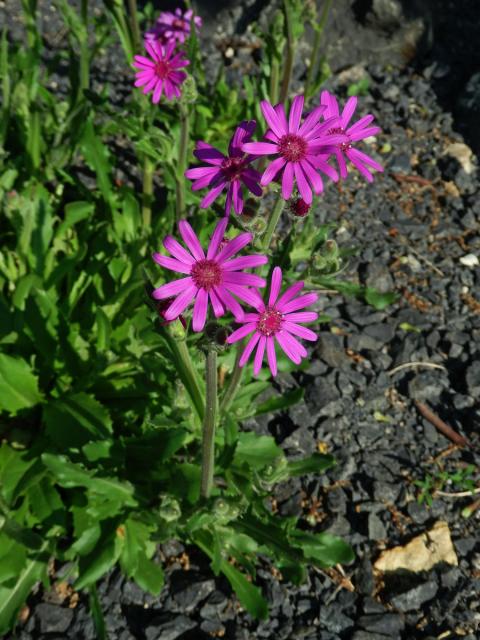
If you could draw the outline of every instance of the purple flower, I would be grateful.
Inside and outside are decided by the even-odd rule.
[[[339,120],[331,118],[320,124],[319,119],[325,107],[319,106],[309,114],[301,125],[304,100],[303,96],[298,96],[293,99],[288,121],[282,104],[278,104],[275,108],[267,101],[261,101],[262,113],[270,128],[265,137],[271,142],[248,142],[242,146],[243,151],[257,155],[279,155],[268,167],[261,177],[261,185],[268,185],[283,169],[282,186],[282,196],[286,201],[291,197],[295,180],[301,196],[308,205],[312,203],[312,188],[317,194],[323,191],[323,182],[316,169],[320,170],[334,181],[338,181],[338,174],[326,161],[325,157],[334,149],[333,145],[343,142],[347,139],[344,135],[328,132]]]
[[[165,44],[170,41],[183,44],[190,35],[191,29],[191,24],[192,16],[196,30],[202,26],[202,19],[198,16],[193,16],[193,12],[191,9],[183,13],[181,9],[177,8],[174,13],[170,12],[161,12],[154,27],[145,33],[145,38],[149,40],[160,40],[161,43]]]
[[[233,295],[250,304],[256,303],[257,295],[249,287],[265,287],[265,280],[257,275],[240,271],[266,264],[268,257],[261,255],[243,256],[229,259],[253,240],[251,233],[243,233],[225,243],[223,241],[228,219],[224,217],[217,225],[211,239],[206,256],[195,233],[189,223],[184,220],[179,222],[179,230],[188,251],[171,236],[167,236],[163,242],[165,248],[173,257],[164,256],[158,253],[153,253],[153,259],[163,267],[187,275],[187,277],[163,285],[153,291],[152,297],[158,300],[176,297],[164,314],[165,320],[169,321],[176,318],[195,300],[193,312],[193,330],[197,332],[203,330],[206,320],[209,299],[215,316],[220,318],[228,308],[240,322],[245,313]]]
[[[348,99],[340,117],[338,103],[335,97],[327,91],[322,91],[320,103],[326,107],[324,118],[340,118],[339,125],[330,129],[330,133],[343,133],[348,139],[342,143],[337,144],[334,152],[339,166],[341,178],[345,179],[348,174],[345,155],[369,182],[373,182],[373,175],[367,167],[371,167],[379,172],[383,172],[383,167],[372,158],[354,147],[353,143],[375,135],[382,131],[378,126],[370,126],[375,116],[368,114],[349,127],[349,123],[355,111],[357,104],[357,97],[353,96]]]
[[[205,142],[201,141],[197,142],[194,154],[198,160],[205,162],[211,166],[206,166],[188,169],[185,173],[186,178],[193,180],[192,190],[197,190],[208,187],[209,191],[201,202],[200,206],[205,209],[218,197],[226,187],[227,191],[225,205],[225,214],[230,215],[232,204],[236,213],[241,215],[244,205],[242,194],[242,184],[246,186],[249,191],[258,196],[262,196],[262,190],[258,183],[261,177],[259,173],[249,166],[254,156],[245,155],[241,145],[250,140],[257,123],[253,121],[243,121],[237,128],[230,142],[227,156]]]
[[[256,292],[255,306],[257,313],[246,313],[242,321],[245,325],[236,330],[228,337],[227,342],[231,344],[253,333],[246,346],[239,361],[239,366],[244,366],[256,347],[256,352],[254,360],[254,375],[258,374],[261,368],[266,349],[269,367],[273,376],[277,375],[276,343],[287,355],[296,365],[300,364],[302,358],[307,357],[307,351],[295,336],[311,341],[317,341],[317,334],[297,323],[310,322],[317,319],[317,313],[308,311],[298,311],[312,304],[317,300],[317,293],[311,293],[295,298],[303,287],[303,282],[298,282],[290,287],[278,298],[282,283],[282,270],[276,266],[272,273],[270,293],[267,306]]]
[[[157,105],[164,91],[166,99],[170,100],[174,97],[180,97],[180,91],[179,87],[184,81],[187,76],[185,72],[178,70],[189,65],[189,61],[185,59],[185,55],[182,51],[174,55],[175,42],[173,41],[164,46],[158,42],[145,40],[144,45],[152,59],[138,55],[135,56],[135,62],[134,66],[137,68],[135,86],[139,87],[143,86],[143,93],[147,94],[153,90],[152,102]]]

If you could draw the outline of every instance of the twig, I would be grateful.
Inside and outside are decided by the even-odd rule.
[[[418,401],[414,401],[416,407],[426,420],[427,420],[449,439],[460,446],[471,446],[470,442],[464,437],[459,434],[455,431],[439,417],[431,411],[429,407]]]
[[[391,376],[400,371],[406,368],[417,366],[420,366],[429,368],[440,369],[446,371],[448,370],[442,365],[437,364],[428,362],[412,361],[413,362],[404,363],[394,368],[386,373]]]
[[[480,488],[476,488],[476,489],[469,491],[457,492],[453,493],[441,491],[442,490],[437,490],[435,491],[435,495],[439,495],[443,497],[454,498],[460,498],[469,497],[477,494],[480,493]]]
[[[415,183],[424,186],[429,187],[433,189],[434,187],[432,181],[422,177],[414,175],[403,175],[395,173],[390,174],[397,182],[402,183],[402,182],[411,183]]]

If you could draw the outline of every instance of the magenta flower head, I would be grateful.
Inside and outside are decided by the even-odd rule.
[[[179,222],[179,231],[187,250],[171,236],[166,237],[163,243],[165,248],[173,257],[164,256],[158,253],[153,253],[153,259],[162,266],[176,272],[186,274],[187,277],[165,284],[153,291],[152,297],[158,300],[176,297],[164,314],[165,320],[170,321],[176,318],[194,301],[193,318],[193,330],[197,332],[202,330],[205,325],[209,299],[216,318],[222,316],[226,309],[230,310],[238,322],[243,318],[244,312],[234,295],[251,305],[256,304],[258,295],[248,287],[265,287],[265,279],[253,274],[240,271],[266,264],[268,257],[261,255],[254,255],[231,258],[253,240],[251,233],[243,233],[223,244],[228,219],[224,218],[217,225],[212,236],[206,256],[195,233],[189,223],[184,220]]]
[[[291,197],[295,181],[302,198],[309,205],[312,201],[312,188],[317,194],[323,191],[323,182],[316,169],[321,171],[334,181],[338,180],[337,172],[326,162],[325,156],[330,153],[334,145],[344,142],[346,139],[345,135],[328,132],[338,122],[338,118],[330,118],[322,123],[318,122],[325,107],[320,105],[310,113],[301,124],[304,101],[303,96],[298,96],[293,99],[288,121],[282,104],[278,104],[275,108],[267,101],[261,101],[262,112],[270,129],[265,136],[270,142],[246,142],[242,147],[245,152],[257,155],[275,155],[279,156],[267,167],[261,178],[261,185],[268,185],[283,169],[282,186],[282,196],[286,201]]]
[[[201,202],[200,207],[207,208],[226,188],[225,214],[230,215],[232,204],[236,214],[242,214],[244,203],[242,192],[242,183],[253,195],[262,196],[262,190],[259,184],[260,174],[249,166],[254,158],[242,152],[242,145],[250,140],[257,124],[253,121],[244,121],[239,124],[230,142],[227,156],[223,155],[219,150],[202,141],[197,142],[194,154],[198,160],[205,162],[207,166],[191,168],[185,172],[185,176],[193,181],[192,190],[197,190],[208,187],[209,191]]]
[[[375,116],[368,114],[352,125],[348,126],[357,106],[357,97],[353,96],[348,99],[340,117],[338,102],[334,96],[325,90],[321,95],[321,104],[326,107],[324,118],[340,118],[339,125],[330,129],[330,133],[338,133],[346,135],[346,141],[336,145],[335,152],[342,180],[346,178],[348,174],[345,156],[352,163],[369,182],[373,182],[373,176],[368,166],[382,173],[384,168],[372,158],[354,147],[353,143],[375,135],[382,131],[378,126],[370,126]]]
[[[158,40],[165,45],[168,41],[173,41],[182,45],[190,35],[191,31],[191,25],[192,17],[196,30],[202,26],[202,19],[198,16],[194,16],[191,9],[184,12],[178,7],[174,13],[170,12],[161,12],[154,27],[145,33],[145,38],[149,40]]]
[[[269,367],[274,377],[277,373],[276,343],[295,364],[300,364],[302,358],[307,357],[307,351],[295,336],[311,341],[317,341],[317,335],[309,329],[300,325],[299,323],[315,321],[318,313],[310,311],[298,311],[312,304],[317,300],[317,293],[311,293],[296,297],[303,287],[303,282],[297,282],[286,290],[279,299],[279,295],[282,283],[282,272],[279,266],[274,268],[272,276],[270,292],[267,306],[257,293],[255,305],[256,313],[247,313],[242,321],[244,325],[235,331],[228,337],[227,342],[231,344],[253,333],[246,346],[239,361],[239,366],[243,367],[256,347],[256,352],[254,360],[254,375],[258,374],[261,368],[266,349]]]
[[[135,87],[143,87],[143,93],[147,94],[153,91],[152,102],[156,105],[164,92],[168,101],[175,97],[180,97],[180,91],[179,87],[187,77],[185,72],[179,70],[189,65],[189,61],[185,57],[184,52],[179,52],[174,55],[175,42],[173,41],[164,46],[157,41],[151,41],[145,40],[144,45],[151,59],[140,55],[136,55],[134,65],[137,69]]]

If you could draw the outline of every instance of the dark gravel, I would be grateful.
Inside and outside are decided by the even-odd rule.
[[[480,210],[478,168],[474,154],[466,164],[464,143],[458,113],[474,114],[479,90],[472,72],[472,37],[462,52],[454,40],[469,32],[477,14],[474,2],[443,2],[443,11],[433,11],[430,2],[404,2],[401,16],[393,19],[398,2],[338,2],[327,44],[332,49],[336,33],[358,36],[355,46],[334,67],[339,71],[326,85],[344,98],[349,84],[367,76],[370,90],[360,101],[361,113],[373,112],[384,133],[370,144],[370,151],[384,162],[385,173],[368,186],[353,173],[341,188],[329,187],[315,214],[319,223],[333,220],[339,224],[334,236],[341,247],[357,246],[361,251],[348,263],[347,279],[400,295],[397,303],[380,312],[359,301],[332,294],[321,295],[320,310],[331,317],[331,324],[323,326],[307,372],[284,376],[279,381],[279,391],[297,385],[305,386],[305,402],[282,415],[251,420],[244,427],[273,434],[291,457],[326,449],[336,455],[338,466],[323,477],[292,481],[277,488],[275,496],[281,515],[302,515],[315,528],[347,537],[356,551],[356,561],[341,573],[311,571],[307,583],[297,588],[276,579],[269,565],[261,560],[257,578],[271,605],[270,621],[258,623],[241,610],[225,579],[214,577],[203,554],[173,542],[160,550],[168,563],[167,583],[159,598],[153,598],[115,572],[100,583],[99,594],[110,636],[122,640],[198,640],[215,637],[232,639],[367,640],[438,638],[447,631],[466,640],[475,640],[480,632],[480,551],[478,543],[479,513],[466,520],[459,513],[472,499],[436,497],[430,505],[418,504],[419,488],[413,483],[438,469],[455,472],[467,464],[479,465],[480,383],[480,266],[462,264],[464,256],[480,254]],[[250,19],[267,20],[276,3],[257,1],[234,3],[206,22],[204,33],[211,76],[219,64],[227,63],[230,80],[236,81],[246,69],[255,68],[250,47],[255,37],[246,27]],[[429,529],[439,519],[448,523],[459,562],[458,567],[443,566],[384,585],[371,567],[381,550],[405,543],[413,536]],[[25,640],[92,640],[95,636],[85,597],[65,599],[60,605],[41,590],[31,598],[29,620],[10,637]],[[456,431],[472,440],[473,448],[458,449],[418,413],[413,400],[425,402]],[[117,82],[119,103],[131,90],[123,68],[123,83],[113,58],[99,56],[95,82]],[[446,61],[464,66],[455,81],[461,108],[448,101]],[[19,38],[18,3],[7,2],[14,35]],[[44,22],[59,47],[63,37],[54,20]],[[372,50],[374,42],[391,42],[388,52]],[[453,5],[464,9],[456,12],[451,35],[447,33]],[[404,49],[406,37],[414,37],[414,51]],[[414,362],[428,363],[436,367],[399,366]],[[235,51],[232,59],[224,55],[230,45]],[[304,72],[300,55],[296,78]]]

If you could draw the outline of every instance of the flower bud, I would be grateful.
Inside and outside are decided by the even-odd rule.
[[[291,199],[289,203],[289,207],[291,212],[295,217],[300,218],[306,217],[312,205],[308,205],[302,198],[297,198],[295,199]]]
[[[193,76],[188,75],[182,85],[181,90],[181,102],[185,104],[192,104],[196,102],[198,97],[198,93],[196,84],[195,80]]]

